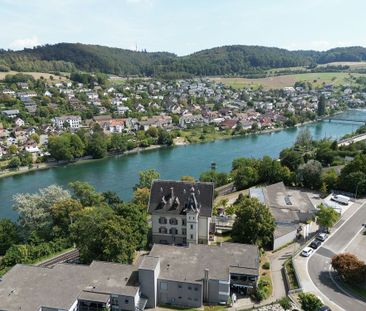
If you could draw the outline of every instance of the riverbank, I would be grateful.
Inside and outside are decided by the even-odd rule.
[[[168,147],[165,145],[152,145],[148,147],[139,147],[120,153],[109,153],[106,157],[99,159],[94,159],[89,156],[83,157],[71,162],[51,162],[35,164],[30,168],[26,166],[25,167],[21,167],[17,170],[7,170],[0,172],[0,179],[13,176],[49,169],[57,167],[77,165],[104,160],[103,159],[128,155],[155,150]],[[206,133],[206,138],[195,141],[188,141],[187,138],[191,133],[182,131],[185,135],[178,137],[174,140],[174,146],[176,147],[197,144],[202,144],[222,140],[226,140],[238,138],[242,138],[255,135],[268,134],[281,131],[288,129],[295,128],[323,121],[325,119],[331,116],[325,116],[317,119],[296,124],[294,127],[281,127],[265,129],[252,132],[233,134],[224,131],[220,132],[216,130],[214,134]],[[198,137],[198,129],[194,129]],[[332,115],[333,116],[343,112],[338,112]]]

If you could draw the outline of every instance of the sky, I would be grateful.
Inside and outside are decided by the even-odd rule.
[[[361,0],[0,0],[0,48],[17,50],[40,45],[64,42],[77,42],[89,44],[97,44],[134,50],[167,51],[183,56],[200,50],[219,46],[236,44],[272,46],[293,50],[300,49],[324,50],[339,46],[366,45],[365,31],[366,27],[366,0]]]

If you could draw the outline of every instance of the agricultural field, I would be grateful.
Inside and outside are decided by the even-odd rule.
[[[285,87],[293,86],[297,81],[307,81],[311,82],[315,86],[319,86],[325,83],[330,83],[335,85],[346,84],[352,84],[352,77],[362,76],[366,77],[366,74],[362,74],[342,72],[325,72],[323,73],[306,73],[289,75],[275,76],[263,78],[254,79],[242,78],[225,78],[215,77],[211,79],[217,82],[221,82],[225,84],[234,88],[239,89],[244,87],[248,87],[256,89],[261,86],[265,89],[277,89]]]
[[[50,76],[53,76],[54,78],[53,82],[68,81],[69,79],[65,76],[58,76],[54,74],[39,72],[22,72],[20,73],[27,74],[33,76],[35,79],[39,79],[41,76],[49,82],[51,82]],[[21,72],[11,71],[8,72],[0,72],[0,80],[2,80],[4,79],[6,75],[13,75]]]

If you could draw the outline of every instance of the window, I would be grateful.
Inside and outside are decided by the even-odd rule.
[[[182,228],[182,235],[186,235],[186,229],[184,228]]]
[[[198,288],[196,287],[193,289],[196,291],[198,291]]]
[[[127,299],[125,299],[125,304],[128,304],[129,302],[129,300]]]
[[[118,297],[114,296],[112,296],[111,299],[111,305],[114,306],[118,306],[119,305],[118,301]]]
[[[191,290],[193,288],[190,286],[188,286],[188,290]]]
[[[182,226],[186,226],[186,219],[182,219]]]
[[[167,232],[167,228],[163,227],[160,227],[159,229],[159,233],[166,234]]]
[[[190,237],[190,239],[193,239],[193,234],[191,234]]]
[[[193,230],[193,224],[191,224],[190,227],[191,230]]]
[[[171,218],[169,221],[170,224],[173,225],[177,225],[178,223],[177,219],[175,218]]]
[[[159,219],[159,223],[162,224],[167,224],[167,219],[164,217],[160,217]]]
[[[169,234],[171,234],[176,235],[178,232],[176,228],[170,228],[169,230]]]
[[[178,299],[182,299],[181,295],[180,297],[179,295]]]
[[[180,284],[179,283],[178,288],[182,288],[182,285]]]
[[[168,288],[167,284],[168,286],[167,282],[161,282],[160,285],[160,289],[163,290],[167,290],[167,286]]]

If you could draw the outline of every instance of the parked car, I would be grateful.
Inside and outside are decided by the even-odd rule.
[[[325,233],[321,233],[317,235],[316,239],[322,242],[324,242],[327,238],[329,236]]]
[[[317,310],[319,311],[332,311],[329,307],[324,305],[323,307],[322,305],[322,307]]]
[[[304,257],[308,257],[312,254],[314,250],[313,249],[309,247],[305,247],[301,253],[302,256]]]
[[[316,239],[312,241],[310,245],[311,248],[316,249],[321,245],[321,241]]]

